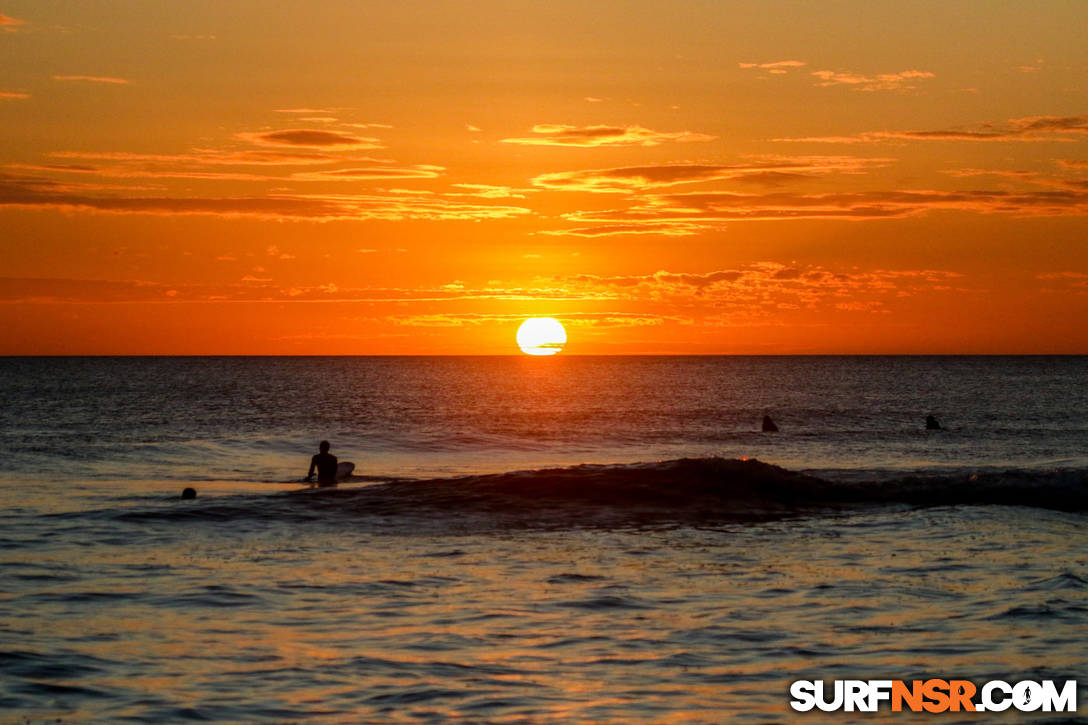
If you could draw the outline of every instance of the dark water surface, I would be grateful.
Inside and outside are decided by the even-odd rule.
[[[1076,358],[486,358],[0,358],[0,722],[769,722],[958,721],[956,715],[793,714],[787,687],[795,679],[1077,679],[1088,704],[1088,359]],[[360,474],[337,491],[291,493],[321,437]],[[782,432],[759,433],[763,414],[772,414]],[[194,502],[175,498],[186,484],[201,490]],[[1037,720],[1011,711],[984,721]],[[927,414],[938,416],[945,430],[924,431]]]

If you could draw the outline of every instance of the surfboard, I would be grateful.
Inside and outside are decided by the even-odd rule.
[[[354,470],[355,466],[354,462],[339,462],[337,468],[335,479],[337,483],[344,481],[349,478]],[[321,492],[334,491],[338,489],[335,485],[318,485],[312,484],[306,488],[290,491],[288,493],[292,494]]]

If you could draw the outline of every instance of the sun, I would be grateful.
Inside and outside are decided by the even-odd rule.
[[[524,321],[519,328],[516,336],[517,344],[524,353],[538,356],[555,355],[561,351],[567,340],[566,331],[560,322],[553,318],[531,318]]]

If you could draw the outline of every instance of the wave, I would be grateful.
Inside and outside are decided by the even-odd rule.
[[[192,519],[281,518],[325,520],[335,516],[394,526],[403,525],[405,516],[416,522],[441,522],[447,526],[561,526],[581,523],[596,525],[638,525],[666,521],[699,522],[763,520],[864,506],[897,504],[920,507],[962,505],[1009,505],[1077,512],[1088,512],[1088,470],[1043,472],[1012,471],[971,475],[913,476],[881,481],[834,481],[749,459],[691,458],[659,462],[615,465],[585,464],[571,467],[422,480],[400,480],[360,487],[313,489],[262,495],[220,497],[112,513],[124,519]]]

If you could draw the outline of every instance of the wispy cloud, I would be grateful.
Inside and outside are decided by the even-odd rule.
[[[1036,116],[1013,119],[1004,124],[982,124],[973,128],[929,131],[893,132],[886,132],[881,135],[886,138],[914,139],[919,140],[958,140],[981,141],[1026,140],[1053,140],[1056,136],[1072,134],[1081,135],[1088,135],[1088,116]]]
[[[636,220],[630,223],[610,222],[588,226],[543,230],[540,234],[551,236],[570,236],[588,238],[633,235],[654,235],[666,237],[676,237],[693,236],[707,231],[724,229],[724,224],[716,224],[708,222],[656,221]],[[567,220],[578,219],[577,215],[566,215]]]
[[[531,129],[534,136],[502,139],[502,143],[525,145],[578,147],[625,146],[655,146],[668,142],[704,142],[714,140],[716,136],[685,131],[679,132],[659,132],[636,125],[628,126],[612,126],[606,125],[582,126],[547,124],[538,124]]]
[[[299,172],[291,175],[290,179],[306,181],[352,181],[382,179],[436,178],[444,171],[444,167],[431,165],[415,165],[406,167],[385,166],[381,167],[346,168],[307,172]]]
[[[206,283],[168,284],[145,281],[115,281],[76,279],[0,277],[0,301],[119,302],[283,301],[310,302],[356,302],[387,303],[402,306],[411,304],[430,305],[467,302],[499,302],[608,300],[611,296],[588,294],[583,290],[571,291],[546,282],[527,287],[505,287],[499,286],[471,287],[460,281],[433,287],[351,287],[331,282],[313,285],[285,285],[269,275],[263,267],[252,270],[265,276],[248,273],[238,279],[238,283],[218,284]],[[268,249],[269,256],[282,259],[293,259],[273,247]],[[239,261],[235,256],[223,255],[218,260],[228,262]],[[524,319],[524,314],[510,314],[510,319]],[[378,250],[362,249],[359,253],[372,253]]]
[[[1045,280],[1060,279],[1083,280],[1088,281],[1088,273],[1069,271],[1064,271],[1064,272],[1041,274],[1036,275],[1037,279]]]
[[[1013,179],[1029,179],[1035,175],[1034,172],[1023,170],[1007,170],[989,169],[969,168],[965,168],[949,169],[942,172],[957,178],[966,178],[982,176],[992,176],[1003,177]]]
[[[237,138],[259,145],[274,146],[324,148],[342,148],[371,149],[382,148],[380,140],[372,138],[358,137],[350,134],[318,129],[287,129],[283,130],[259,132],[249,132],[237,134]]]
[[[52,75],[53,81],[70,82],[83,82],[101,84],[124,85],[130,84],[131,80],[115,77],[82,75]]]
[[[918,87],[916,82],[935,77],[933,72],[912,69],[899,72],[868,75],[850,71],[816,70],[809,73],[818,80],[816,85],[820,87],[845,86],[857,91],[875,92],[882,91],[909,90]],[[770,62],[738,62],[739,68],[766,72],[773,75],[784,75],[792,71],[806,66],[806,62],[795,60],[785,60]]]
[[[511,187],[496,185],[468,183],[455,183],[450,186],[457,188],[465,189],[465,192],[455,192],[447,193],[446,196],[469,196],[481,198],[525,198],[526,194],[536,190],[528,189],[516,189]]]
[[[52,159],[68,163],[53,163],[8,165],[8,168],[49,173],[83,174],[117,178],[135,178],[184,179],[218,181],[276,182],[284,183],[371,179],[434,178],[442,168],[431,165],[411,165],[399,168],[392,160],[358,155],[357,150],[378,147],[376,140],[348,134],[309,129],[289,129],[282,132],[274,131],[237,135],[244,140],[266,148],[197,148],[181,153],[138,153],[123,151],[55,151],[48,154]],[[334,164],[347,168],[325,169],[313,174],[298,173],[284,175],[279,168],[326,166]],[[266,171],[254,173],[245,167],[258,167]]]
[[[342,154],[314,151],[291,150],[247,150],[195,149],[190,152],[178,154],[151,154],[127,152],[98,152],[64,151],[52,152],[48,155],[54,158],[96,161],[102,160],[144,165],[155,164],[198,166],[303,166],[324,164],[342,161],[376,163],[384,163],[384,161],[367,157],[346,157]]]
[[[890,140],[930,141],[1023,142],[1069,141],[1071,136],[1088,135],[1088,115],[1074,116],[1035,116],[1013,119],[1000,123],[982,123],[960,128],[932,130],[896,131],[875,131],[846,136],[829,136],[778,138],[770,140],[781,142],[843,144],[868,143],[878,143]]]
[[[896,73],[881,74],[870,76],[852,72],[842,72],[827,70],[812,71],[813,76],[819,79],[817,85],[821,87],[842,86],[847,86],[857,91],[863,91],[906,90],[915,88],[917,81],[935,77],[934,73],[926,71],[914,70],[908,70]]]
[[[705,272],[680,272],[661,270],[649,274],[616,276],[583,274],[554,278],[554,285],[593,296],[610,298],[614,304],[653,302],[656,308],[707,322],[727,322],[721,315],[729,315],[728,320],[769,318],[787,310],[831,309],[846,312],[882,313],[898,301],[920,294],[969,292],[962,274],[951,270],[907,269],[838,270],[819,265],[785,264],[767,261]]]
[[[339,109],[323,108],[312,108],[304,107],[302,108],[297,108],[275,109],[276,113],[309,115],[322,114],[330,114],[334,113]]]
[[[8,91],[0,91],[0,101],[11,100],[18,100],[30,98],[30,94],[22,92]]]
[[[760,63],[739,62],[738,66],[743,69],[750,69],[765,70],[772,74],[779,75],[785,74],[794,69],[803,67],[807,64],[803,61],[790,60]]]
[[[1026,170],[965,168],[952,169],[942,172],[957,178],[988,176],[1007,180],[1011,186],[1032,185],[1071,190],[1081,192],[1088,191],[1088,179],[1083,176],[1083,169],[1088,168],[1088,163],[1077,164],[1058,158],[1055,163],[1061,171],[1057,173]]]
[[[608,193],[623,193],[676,185],[722,180],[743,180],[773,186],[788,181],[833,173],[861,173],[868,169],[886,166],[895,160],[884,158],[866,158],[847,156],[767,156],[754,158],[748,163],[728,164],[706,164],[684,163],[583,170],[542,174],[531,180],[534,185],[548,189]]]
[[[104,166],[97,166],[81,164],[8,164],[5,168],[23,171],[90,175],[108,178],[177,179],[224,181],[267,181],[278,180],[278,177],[237,172],[205,171],[186,169],[159,169],[137,168],[122,165]]]
[[[1042,291],[1048,293],[1056,293],[1084,295],[1088,295],[1088,273],[1077,271],[1063,271],[1052,273],[1039,274],[1035,277],[1044,283]]]
[[[566,214],[562,218],[578,226],[546,232],[554,235],[603,236],[611,234],[656,233],[675,236],[720,228],[725,223],[746,221],[821,220],[867,221],[908,217],[934,211],[1021,216],[1088,216],[1088,191],[1068,189],[1040,191],[976,190],[958,191],[919,190],[813,194],[782,193],[746,194],[718,191],[645,195],[626,208],[598,211],[579,211]]]
[[[62,184],[47,178],[0,174],[0,206],[27,208],[48,208],[116,214],[183,215],[209,215],[223,217],[251,217],[270,220],[319,221],[402,220],[468,220],[503,219],[529,214],[530,210],[521,207],[470,203],[438,197],[429,193],[391,190],[385,193],[357,195],[313,194],[269,194],[261,196],[203,197],[187,196],[98,196],[78,187]]]
[[[165,284],[140,280],[120,281],[77,279],[0,278],[0,302],[181,304],[245,302],[305,303],[366,302],[375,319],[406,327],[459,327],[518,323],[525,318],[525,309],[511,309],[510,304],[542,303],[555,308],[541,310],[568,326],[592,328],[699,324],[717,326],[774,319],[793,310],[830,310],[845,314],[880,314],[912,295],[959,294],[972,292],[962,273],[936,269],[835,269],[822,266],[762,261],[731,268],[702,271],[658,271],[636,275],[572,274],[536,278],[521,287],[493,281],[477,287],[460,280],[428,287],[348,287],[333,281],[305,286],[286,285],[259,266],[232,283]],[[1046,284],[1082,285],[1086,275],[1063,273],[1040,279]],[[578,302],[578,312],[568,311],[568,304]],[[278,248],[269,248],[268,254],[279,253]]]
[[[615,312],[587,312],[585,313],[551,313],[551,316],[558,320],[566,326],[581,327],[600,327],[604,328],[658,326],[670,321],[684,323],[691,322],[687,318],[649,313]],[[436,313],[432,314],[404,315],[387,317],[387,321],[400,325],[412,327],[470,327],[491,324],[513,324],[525,319],[524,313]]]
[[[859,144],[878,143],[885,138],[878,133],[872,132],[865,132],[860,134],[846,136],[839,135],[795,137],[774,138],[769,140],[773,142],[831,144]]]
[[[17,32],[20,26],[26,25],[26,21],[8,16],[0,13],[0,31],[9,32]]]

